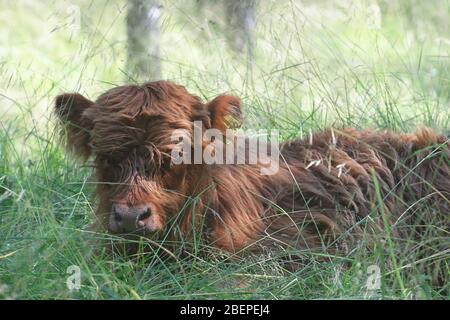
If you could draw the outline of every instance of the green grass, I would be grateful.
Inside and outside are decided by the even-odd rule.
[[[128,81],[125,68],[126,40],[124,25],[125,1],[73,1],[82,11],[80,34],[71,34],[67,24],[67,1],[14,1],[0,2],[0,43],[0,298],[44,299],[65,298],[123,299],[288,298],[449,298],[449,283],[440,286],[432,285],[433,272],[440,271],[448,281],[450,272],[449,232],[437,233],[430,220],[426,240],[395,241],[386,228],[388,244],[376,243],[372,252],[357,247],[346,257],[319,257],[304,251],[308,263],[295,273],[284,270],[273,254],[245,259],[222,257],[199,244],[192,256],[162,260],[153,253],[142,254],[133,259],[94,253],[100,241],[108,236],[89,232],[88,226],[94,214],[89,168],[76,163],[62,151],[55,135],[55,120],[51,115],[52,100],[59,92],[77,91],[93,97],[114,85]],[[264,1],[257,11],[256,45],[253,62],[229,50],[224,34],[226,28],[217,3],[198,12],[193,1],[164,1],[162,52],[164,77],[185,85],[206,100],[223,91],[231,91],[242,97],[246,116],[245,128],[277,128],[284,138],[293,138],[330,125],[387,128],[403,132],[422,124],[448,134],[450,127],[450,2],[445,0],[421,1]],[[66,288],[67,268],[72,265],[81,267],[82,289],[72,292]],[[380,290],[367,290],[367,268],[372,265],[378,265],[382,273]],[[426,215],[428,210],[417,204],[416,213]],[[377,28],[376,7],[381,14],[381,26]]]

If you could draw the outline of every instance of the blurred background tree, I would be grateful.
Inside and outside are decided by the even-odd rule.
[[[255,27],[255,14],[256,0],[225,0],[224,4],[226,8],[226,16],[228,28],[228,35],[230,44],[233,49],[239,52],[243,52],[246,48],[250,54],[251,53],[253,42],[253,35]]]
[[[224,23],[221,28],[221,31],[227,39],[231,49],[238,53],[243,53],[246,51],[251,54],[252,48],[254,45],[254,37],[256,21],[256,16],[255,15],[257,4],[257,0],[197,0],[197,6],[199,13],[205,15],[204,10],[206,8],[210,9],[216,13],[210,22],[216,24],[220,24],[221,16],[223,16]]]
[[[157,80],[161,78],[160,43],[160,38],[161,34],[160,27],[160,19],[162,6],[160,5],[158,0],[128,0],[126,21],[128,42],[127,71],[130,77],[137,80],[145,79],[146,80]]]
[[[127,0],[127,13],[126,20],[128,45],[127,56],[127,73],[130,78],[137,81],[142,80],[157,80],[162,77],[161,56],[160,50],[161,36],[161,13],[163,7],[158,0]],[[243,53],[247,53],[249,59],[251,59],[254,42],[255,18],[256,0],[200,0],[197,2],[200,10],[207,6],[214,7],[219,1],[220,7],[220,15],[224,16],[225,25],[222,31],[228,42],[231,49],[239,54]]]

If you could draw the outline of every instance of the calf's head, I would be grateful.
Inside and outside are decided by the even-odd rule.
[[[191,94],[183,87],[167,81],[159,81],[140,85],[130,85],[116,87],[99,96],[94,102],[76,93],[62,94],[56,98],[55,111],[61,126],[66,148],[83,160],[92,159],[95,168],[96,192],[99,199],[97,214],[100,224],[114,233],[143,232],[163,231],[167,220],[177,214],[188,196],[190,196],[199,183],[201,166],[184,164],[174,165],[171,158],[172,151],[175,146],[172,134],[175,130],[183,130],[192,136],[195,121],[200,121],[204,129],[214,128],[225,130],[229,125],[228,118],[239,116],[239,100],[235,97],[222,94],[206,104],[197,97]]]

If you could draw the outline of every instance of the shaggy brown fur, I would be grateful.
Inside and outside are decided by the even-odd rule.
[[[97,213],[100,224],[106,229],[110,228],[112,206],[117,203],[132,207],[144,205],[149,207],[151,214],[145,221],[147,233],[157,236],[164,233],[173,239],[188,239],[195,233],[200,233],[213,246],[232,252],[237,252],[243,249],[279,246],[295,248],[324,249],[338,248],[349,240],[361,238],[365,234],[383,233],[387,224],[395,236],[404,236],[399,221],[420,225],[419,218],[414,216],[416,206],[425,202],[433,208],[433,214],[441,216],[442,228],[448,230],[448,218],[450,210],[450,144],[444,136],[434,134],[430,129],[420,129],[412,134],[399,134],[388,132],[328,129],[303,140],[299,139],[285,142],[280,145],[281,156],[279,171],[273,175],[260,175],[260,165],[170,165],[173,143],[170,138],[174,129],[184,129],[193,134],[193,121],[202,121],[203,129],[216,128],[223,131],[235,125],[240,113],[239,98],[223,94],[206,104],[183,87],[164,80],[140,85],[119,86],[106,92],[93,102],[78,94],[64,94],[56,98],[56,113],[65,125],[67,147],[84,159],[94,158],[99,203]]]

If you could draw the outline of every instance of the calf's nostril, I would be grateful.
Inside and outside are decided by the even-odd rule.
[[[122,217],[121,216],[115,209],[114,207],[113,210],[113,215],[115,220],[119,222],[122,221]]]
[[[150,209],[147,209],[146,211],[138,216],[137,221],[141,221],[147,219],[149,216],[150,218],[151,213]]]

